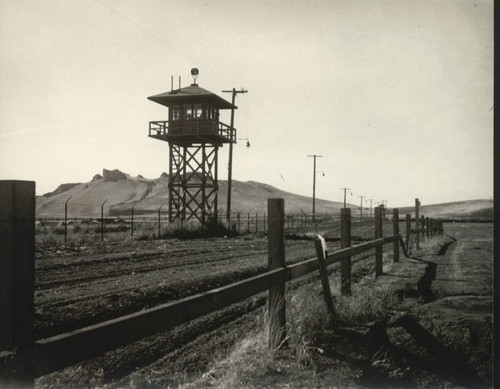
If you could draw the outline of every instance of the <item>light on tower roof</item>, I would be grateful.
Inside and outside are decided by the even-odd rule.
[[[197,85],[196,82],[197,77],[199,73],[199,72],[198,68],[192,68],[191,70],[191,74],[193,77],[193,81],[194,81],[193,85]]]

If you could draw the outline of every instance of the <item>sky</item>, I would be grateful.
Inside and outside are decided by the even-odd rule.
[[[231,95],[221,90],[245,88],[248,92],[236,96],[235,126],[239,140],[234,148],[233,171],[234,180],[263,182],[292,193],[313,196],[313,155],[317,154],[316,198],[341,202],[347,187],[347,201],[356,204],[371,199],[374,203],[386,200],[389,207],[412,205],[417,197],[423,205],[473,199],[490,199],[493,195],[493,0],[434,0],[430,1],[370,0],[47,0],[0,0],[0,179],[35,180],[38,196],[53,190],[61,183],[88,182],[103,169],[118,169],[133,176],[156,178],[168,170],[168,143],[148,137],[149,121],[168,120],[167,108],[146,99],[150,96],[170,91],[172,75],[177,88],[180,75],[182,88],[192,84],[191,67],[199,68],[198,85],[230,101]],[[227,179],[228,145],[219,150],[219,179]],[[229,125],[227,111],[221,119]]]

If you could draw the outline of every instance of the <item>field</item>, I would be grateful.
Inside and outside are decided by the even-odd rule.
[[[303,387],[307,382],[316,387],[330,387],[335,384],[370,388],[380,379],[380,385],[398,385],[409,380],[417,386],[448,382],[454,388],[458,383],[424,367],[434,356],[398,326],[386,330],[391,342],[414,353],[416,361],[407,361],[405,366],[388,357],[377,364],[363,359],[374,357],[360,340],[367,334],[358,325],[370,326],[387,315],[394,321],[395,312],[418,313],[421,325],[431,329],[447,347],[467,357],[475,376],[488,381],[488,339],[488,327],[491,332],[491,224],[446,224],[446,236],[423,243],[422,250],[413,253],[414,259],[404,259],[398,264],[392,264],[390,252],[385,254],[384,276],[374,279],[373,273],[374,260],[361,261],[354,266],[353,307],[341,298],[336,299],[336,307],[346,312],[342,322],[356,335],[347,352],[341,341],[317,324],[323,321],[319,279],[314,275],[288,285],[290,336],[290,350],[278,355],[265,350],[265,294],[253,298],[164,333],[108,353],[101,357],[37,379],[35,387],[235,387]],[[236,237],[187,240],[172,239],[95,244],[75,243],[66,245],[38,244],[35,275],[36,337],[42,338],[81,327],[220,286],[264,272],[267,265],[267,239],[263,233]],[[338,237],[338,228],[321,231],[302,231],[286,238],[286,261],[292,263],[314,257],[313,241],[307,239],[315,232],[320,232],[328,238]],[[370,222],[353,225],[353,236],[371,238],[374,232]],[[417,287],[426,277],[429,261],[438,259],[445,262],[437,264],[437,270],[427,286]],[[478,256],[477,267],[473,273],[460,258],[471,253]],[[333,294],[338,294],[338,276],[331,275]],[[445,256],[435,256],[444,244],[452,242]],[[361,302],[354,294],[372,295],[374,300]],[[367,304],[375,307],[377,302],[383,301],[381,308],[368,314]],[[229,371],[240,371],[240,382],[228,377]],[[339,243],[329,240],[327,249],[334,252]],[[391,225],[386,221],[383,235],[391,235]],[[468,328],[469,338],[464,340],[464,326]],[[463,316],[464,307],[468,307],[466,320]],[[455,262],[446,259],[452,253]],[[354,317],[357,324],[348,323]]]

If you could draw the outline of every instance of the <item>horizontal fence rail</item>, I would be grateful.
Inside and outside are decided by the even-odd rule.
[[[306,275],[318,269],[316,257],[305,261],[267,272],[257,276],[225,286],[162,305],[143,311],[124,316],[67,333],[36,341],[34,351],[34,362],[38,369],[36,373],[40,376],[98,356],[106,352],[156,334],[246,299],[254,295],[286,282]],[[375,240],[331,253],[327,259],[328,266],[338,262],[343,258],[348,257],[368,251],[399,239],[398,235]]]
[[[431,219],[426,220],[415,218],[415,229],[412,229],[410,215],[406,214],[406,242],[399,233],[398,214],[394,209],[393,236],[382,237],[382,218],[380,209],[376,208],[375,239],[350,247],[350,212],[343,212],[341,240],[344,248],[329,254],[323,252],[321,263],[317,257],[290,265],[285,265],[284,251],[285,227],[287,222],[282,199],[268,199],[268,209],[271,216],[267,218],[269,232],[268,241],[269,262],[267,272],[235,283],[120,317],[73,331],[34,341],[34,319],[31,314],[34,308],[32,296],[34,281],[30,274],[35,264],[28,261],[26,271],[11,274],[12,284],[21,283],[31,290],[31,297],[24,299],[21,305],[12,304],[13,292],[0,293],[0,305],[24,316],[25,333],[12,332],[12,336],[3,340],[4,351],[0,350],[0,386],[14,382],[21,383],[27,387],[32,387],[35,378],[96,357],[106,352],[156,334],[242,301],[259,293],[268,291],[270,329],[278,322],[283,329],[278,336],[284,338],[284,310],[279,313],[283,317],[276,319],[277,306],[284,306],[284,287],[285,283],[319,270],[325,275],[325,266],[341,265],[343,279],[346,261],[351,264],[367,258],[361,258],[351,261],[352,257],[374,249],[376,276],[382,274],[382,250],[384,245],[394,242],[394,262],[399,260],[399,243],[408,257],[412,243],[412,235],[418,250],[419,239],[424,239],[435,233],[442,233],[442,223]],[[29,211],[29,223],[22,226],[23,232],[10,234],[10,229],[15,230],[19,224],[15,219],[5,224],[8,233],[13,236],[12,245],[19,245],[23,243],[22,237],[28,234],[34,242],[34,185],[24,185],[0,181],[0,196],[5,191],[10,197],[13,188],[20,192],[20,198],[31,199],[24,205]],[[25,259],[16,258],[15,253],[2,259],[8,272],[11,264]],[[12,328],[13,322],[5,325],[1,330]],[[271,340],[273,336],[270,332],[270,345],[280,344]],[[30,249],[34,257],[34,243]],[[417,215],[420,203],[416,202]]]

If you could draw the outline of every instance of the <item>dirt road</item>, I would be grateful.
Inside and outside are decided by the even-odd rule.
[[[436,264],[436,272],[431,288],[434,299],[419,310],[420,315],[419,322],[432,333],[443,347],[448,356],[455,358],[454,365],[449,369],[456,384],[474,388],[480,386],[491,387],[492,365],[492,324],[493,302],[493,233],[491,224],[446,224],[446,230],[450,237],[457,240],[450,244],[446,252],[429,259]]]
[[[492,361],[493,269],[493,224],[449,223],[444,226],[446,232],[443,238],[424,241],[421,250],[414,250],[410,258],[405,258],[399,263],[390,265],[378,282],[393,284],[396,292],[402,298],[395,315],[387,320],[388,345],[392,347],[394,365],[387,370],[397,371],[396,378],[387,380],[387,384],[400,385],[415,385],[419,387],[490,388],[492,384]]]

